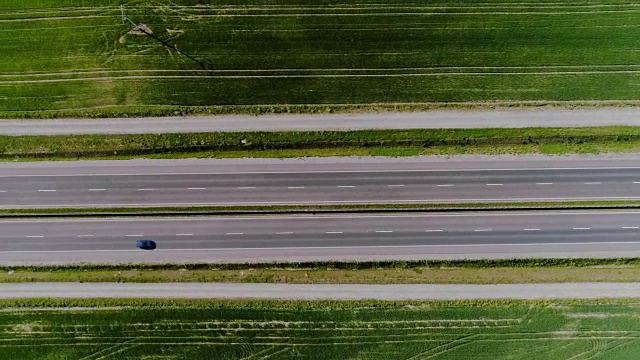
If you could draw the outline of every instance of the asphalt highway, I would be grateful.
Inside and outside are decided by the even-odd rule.
[[[77,119],[17,120],[0,120],[0,135],[50,135],[73,134],[120,134],[210,132],[251,131],[295,131],[385,129],[440,128],[485,128],[568,127],[607,126],[619,125],[636,126],[640,125],[640,108],[604,108],[598,109],[564,110],[558,109],[496,110],[456,110],[394,113],[390,112],[357,114],[337,114],[303,115],[287,114],[256,116],[215,116],[156,118]]]
[[[214,161],[175,160],[171,161],[96,162],[23,164],[11,163],[0,164],[0,207],[82,207],[137,206],[238,205],[281,204],[485,202],[503,201],[599,200],[604,199],[640,199],[640,160],[582,160],[567,159],[520,161],[437,161],[426,159],[400,160],[383,158],[372,161],[353,159],[331,162],[297,160],[285,161]]]
[[[446,257],[453,254],[463,257],[474,257],[480,253],[491,254],[499,251],[510,256],[531,256],[543,250],[558,255],[582,256],[595,251],[602,255],[617,251],[632,256],[640,254],[640,211],[560,212],[548,212],[531,213],[483,213],[392,215],[229,217],[148,218],[21,220],[0,220],[0,264],[93,262],[102,263],[171,261],[200,261],[277,260],[283,257],[341,259],[346,256],[397,257],[409,255],[416,257]],[[135,240],[152,239],[158,243],[158,248],[152,252],[135,249]]]

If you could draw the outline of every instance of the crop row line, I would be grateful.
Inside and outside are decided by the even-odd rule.
[[[638,7],[640,4],[636,3],[605,4],[599,3],[565,3],[561,2],[533,3],[516,2],[512,3],[476,3],[464,4],[456,3],[426,6],[422,4],[418,5],[401,5],[393,4],[349,3],[324,5],[304,5],[306,6],[281,4],[275,5],[219,5],[215,6],[202,4],[195,6],[182,6],[178,5],[162,6],[127,6],[127,10],[154,10],[161,9],[195,11],[230,11],[260,11],[289,10],[324,10],[328,9],[337,10],[362,10],[407,9],[490,9],[517,8],[531,8],[531,7],[548,9],[561,8],[615,8]],[[13,11],[0,12],[0,16],[5,15],[24,15],[66,12],[96,12],[108,10],[119,11],[120,6],[97,6],[95,7],[70,7],[60,8],[50,7],[45,10]]]
[[[230,14],[226,13],[216,14],[201,14],[163,15],[164,18],[176,18],[187,20],[200,18],[249,17],[269,17],[273,18],[280,17],[370,17],[393,16],[431,16],[440,15],[444,16],[477,15],[573,15],[613,13],[620,14],[624,13],[633,14],[640,12],[640,9],[627,9],[623,10],[578,11],[560,11],[556,12],[534,11],[518,11],[456,12],[387,12],[333,13],[329,12],[321,13],[284,13],[262,14]],[[86,19],[107,18],[112,18],[117,15],[114,11],[114,15],[92,15],[70,16],[57,16],[9,19],[0,19],[0,23],[7,22],[13,23],[18,22],[50,21]]]
[[[404,339],[402,340],[358,341],[341,341],[322,343],[299,342],[293,341],[287,343],[268,341],[256,341],[252,342],[252,346],[274,346],[278,345],[307,346],[315,346],[360,345],[416,343],[433,342],[438,343],[444,341],[441,339]],[[549,341],[568,342],[579,340],[638,340],[638,337],[616,336],[589,337],[559,336],[544,338],[524,336],[520,338],[498,339],[473,339],[473,343],[482,343],[511,342],[515,341],[522,342],[537,342],[543,340]],[[234,341],[203,341],[201,337],[196,337],[197,341],[179,342],[157,341],[152,341],[154,338],[146,338],[142,341],[136,342],[136,345],[151,345],[184,346],[219,345],[244,345],[244,342]],[[0,344],[0,347],[26,347],[63,346],[95,346],[96,343],[31,343],[27,344]],[[99,342],[100,345],[112,345],[121,344],[120,342]],[[297,340],[296,337],[291,340]]]
[[[440,73],[414,73],[392,74],[300,74],[278,75],[144,75],[114,76],[79,78],[48,79],[28,80],[16,80],[0,81],[0,85],[10,85],[36,83],[51,83],[74,82],[101,81],[126,80],[135,80],[174,79],[257,79],[277,78],[279,79],[308,78],[370,78],[393,77],[434,77],[457,76],[527,76],[531,75],[542,76],[587,75],[614,74],[640,74],[640,70],[613,70],[609,71],[581,71],[535,72],[462,72]]]
[[[21,77],[47,77],[77,75],[118,74],[143,73],[178,73],[195,74],[238,73],[300,72],[308,73],[317,72],[373,72],[377,71],[386,72],[419,71],[460,70],[468,69],[479,70],[485,69],[489,70],[498,69],[569,69],[604,69],[602,71],[608,71],[606,69],[612,69],[631,68],[627,71],[640,71],[640,64],[614,64],[610,65],[552,65],[530,66],[454,66],[432,67],[408,67],[386,68],[299,68],[247,69],[228,69],[206,70],[195,69],[189,70],[165,69],[145,69],[111,70],[73,71],[38,73],[14,74],[0,74],[0,78]],[[563,72],[561,71],[556,71],[550,73]],[[461,72],[462,75],[468,72]]]

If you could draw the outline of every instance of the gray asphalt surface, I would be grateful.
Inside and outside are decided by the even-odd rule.
[[[615,250],[631,256],[640,253],[640,211],[558,212],[549,211],[536,213],[483,213],[390,215],[301,216],[247,217],[201,217],[146,219],[92,219],[8,220],[0,221],[0,264],[51,263],[68,263],[91,262],[98,263],[192,261],[185,253],[197,256],[199,261],[279,260],[283,257],[300,257],[339,260],[346,256],[397,257],[407,255],[430,258],[455,254],[465,258],[479,254],[500,252],[511,257],[529,256],[543,250],[561,257],[566,253],[576,256],[584,256],[596,250],[603,256]],[[135,240],[152,239],[158,243],[158,250],[144,251],[135,248]]]
[[[367,299],[388,300],[452,300],[475,299],[584,299],[607,298],[640,298],[640,283],[589,283],[470,285],[359,285],[347,284],[343,285],[263,284],[201,283],[138,284],[130,283],[17,283],[15,284],[0,284],[0,298],[220,298],[227,299],[250,298],[299,300],[324,300],[328,299],[351,300]]]
[[[144,206],[288,204],[467,202],[624,199],[640,199],[640,159],[601,160],[551,159],[528,160],[442,161],[430,159],[350,159],[332,162],[307,160],[287,161],[231,161],[197,160],[98,162],[61,162],[30,164],[14,163],[0,163],[0,207],[50,207]]]
[[[481,110],[467,111],[453,110],[407,113],[340,114],[306,115],[222,116],[160,118],[73,119],[39,120],[0,120],[0,134],[9,135],[30,135],[83,134],[100,133],[104,134],[143,133],[260,131],[315,130],[399,129],[420,128],[485,128],[490,127],[503,128],[540,127],[575,127],[621,125],[640,126],[640,108],[606,108],[601,109],[566,110],[552,109],[508,110]]]

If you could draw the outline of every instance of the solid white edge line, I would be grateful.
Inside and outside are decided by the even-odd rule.
[[[300,205],[335,204],[333,203],[348,204],[378,204],[382,203],[387,204],[420,203],[428,204],[435,203],[477,202],[494,202],[498,203],[515,202],[521,201],[525,202],[534,201],[566,201],[589,200],[640,200],[640,196],[615,197],[605,196],[600,197],[578,197],[556,198],[504,198],[482,199],[455,199],[401,200],[371,200],[367,201],[349,200],[310,201],[276,202],[229,202],[207,203],[150,203],[144,204],[120,203],[113,204],[109,203],[103,204],[74,204],[52,205],[31,205],[27,206],[21,205],[0,205],[0,209],[27,208],[49,208],[53,206],[61,208],[80,207],[88,208],[91,207],[156,207],[179,206],[224,206],[247,205]]]
[[[339,246],[317,247],[287,247],[255,248],[221,248],[161,249],[153,250],[156,252],[193,251],[254,251],[261,250],[265,251],[276,250],[304,250],[361,249],[384,248],[434,248],[441,247],[445,248],[458,247],[493,247],[516,246],[530,247],[541,246],[562,246],[609,245],[640,245],[640,242],[628,241],[630,242],[587,242],[565,243],[528,243],[516,244],[512,243],[500,244],[454,244],[432,245],[394,245],[360,246]],[[103,252],[131,252],[139,253],[139,250],[53,250],[51,251],[0,251],[0,254],[25,253],[80,253]]]
[[[371,215],[357,215],[349,214],[341,216],[335,215],[310,215],[269,217],[261,216],[213,216],[191,217],[176,217],[133,219],[124,217],[118,218],[104,218],[80,219],[62,219],[0,220],[0,224],[5,223],[39,223],[62,222],[70,223],[83,222],[141,222],[164,221],[214,221],[266,220],[273,221],[291,219],[319,220],[328,219],[343,219],[348,218],[353,219],[384,218],[428,218],[451,217],[494,217],[517,216],[546,216],[579,215],[608,215],[631,214],[640,215],[640,211],[596,211],[570,212],[556,211],[554,212],[536,212],[532,213],[524,212],[502,213],[480,213],[476,214],[458,213],[434,214]]]
[[[192,175],[230,175],[253,174],[313,174],[336,173],[382,173],[386,172],[393,173],[426,172],[471,172],[494,171],[547,171],[570,170],[612,170],[639,169],[640,167],[635,166],[609,167],[597,167],[545,167],[523,168],[489,168],[457,169],[453,168],[447,169],[387,169],[365,170],[320,170],[316,171],[312,170],[290,171],[259,171],[237,172],[205,172],[161,173],[109,173],[87,174],[78,173],[72,174],[32,174],[0,175],[0,178],[21,177],[77,177],[84,176],[88,177],[103,176],[169,176],[173,175],[177,176]]]

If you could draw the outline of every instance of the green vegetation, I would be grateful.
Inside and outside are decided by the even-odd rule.
[[[49,272],[42,270],[33,271],[27,270],[16,270],[0,273],[0,283],[43,282],[123,282],[146,283],[189,282],[277,283],[312,284],[509,284],[532,283],[593,282],[636,282],[640,277],[640,265],[617,265],[593,267],[529,267],[519,268],[507,267],[485,268],[441,268],[431,267],[393,268],[383,267],[358,270],[317,268],[302,269],[264,268],[259,267],[240,270],[190,270],[182,269],[162,270],[144,269],[116,270],[90,270],[60,269]]]
[[[274,0],[223,1],[203,0],[95,0],[3,0],[0,7],[0,117],[27,117],[203,114],[210,113],[315,112],[382,109],[411,110],[445,106],[511,106],[553,104],[625,105],[638,102],[640,34],[635,4],[616,0],[597,0],[592,2],[516,3],[503,0],[444,1],[382,0],[370,5],[354,0],[330,1]],[[124,4],[128,17],[154,36],[132,33],[132,24],[122,22],[119,4]],[[179,54],[176,48],[191,57]]]
[[[567,201],[529,202],[463,203],[405,204],[359,204],[301,205],[276,205],[206,206],[178,207],[134,207],[106,208],[12,208],[0,209],[0,218],[5,217],[11,218],[20,217],[93,217],[124,216],[148,216],[203,215],[267,214],[282,213],[338,213],[361,212],[365,213],[378,212],[435,212],[472,210],[477,211],[494,211],[524,209],[530,210],[561,209],[571,209],[636,208],[640,207],[640,201],[634,200],[604,200],[600,201]]]
[[[633,258],[615,259],[540,259],[412,261],[350,262],[230,264],[157,264],[54,266],[24,266],[0,269],[0,282],[201,282],[293,283],[315,284],[326,283],[372,283],[376,284],[421,283],[474,283],[478,284],[507,283],[595,282],[635,282],[640,276],[640,259]]]
[[[106,299],[102,300],[20,300],[0,301],[0,327],[2,334],[2,355],[8,359],[205,359],[214,354],[216,359],[251,359],[258,358],[285,359],[410,359],[414,358],[447,359],[566,359],[570,358],[609,359],[636,359],[639,350],[637,318],[640,314],[640,304],[636,301],[559,301],[537,302],[515,301],[405,302],[321,302],[130,300]]]
[[[11,136],[0,136],[0,159],[26,160],[43,159],[91,159],[144,157],[157,158],[206,157],[284,157],[347,155],[406,156],[413,155],[449,155],[469,153],[503,154],[512,153],[540,153],[544,154],[591,153],[640,150],[640,127],[592,127],[585,128],[470,129],[394,130],[255,132],[101,135]]]

